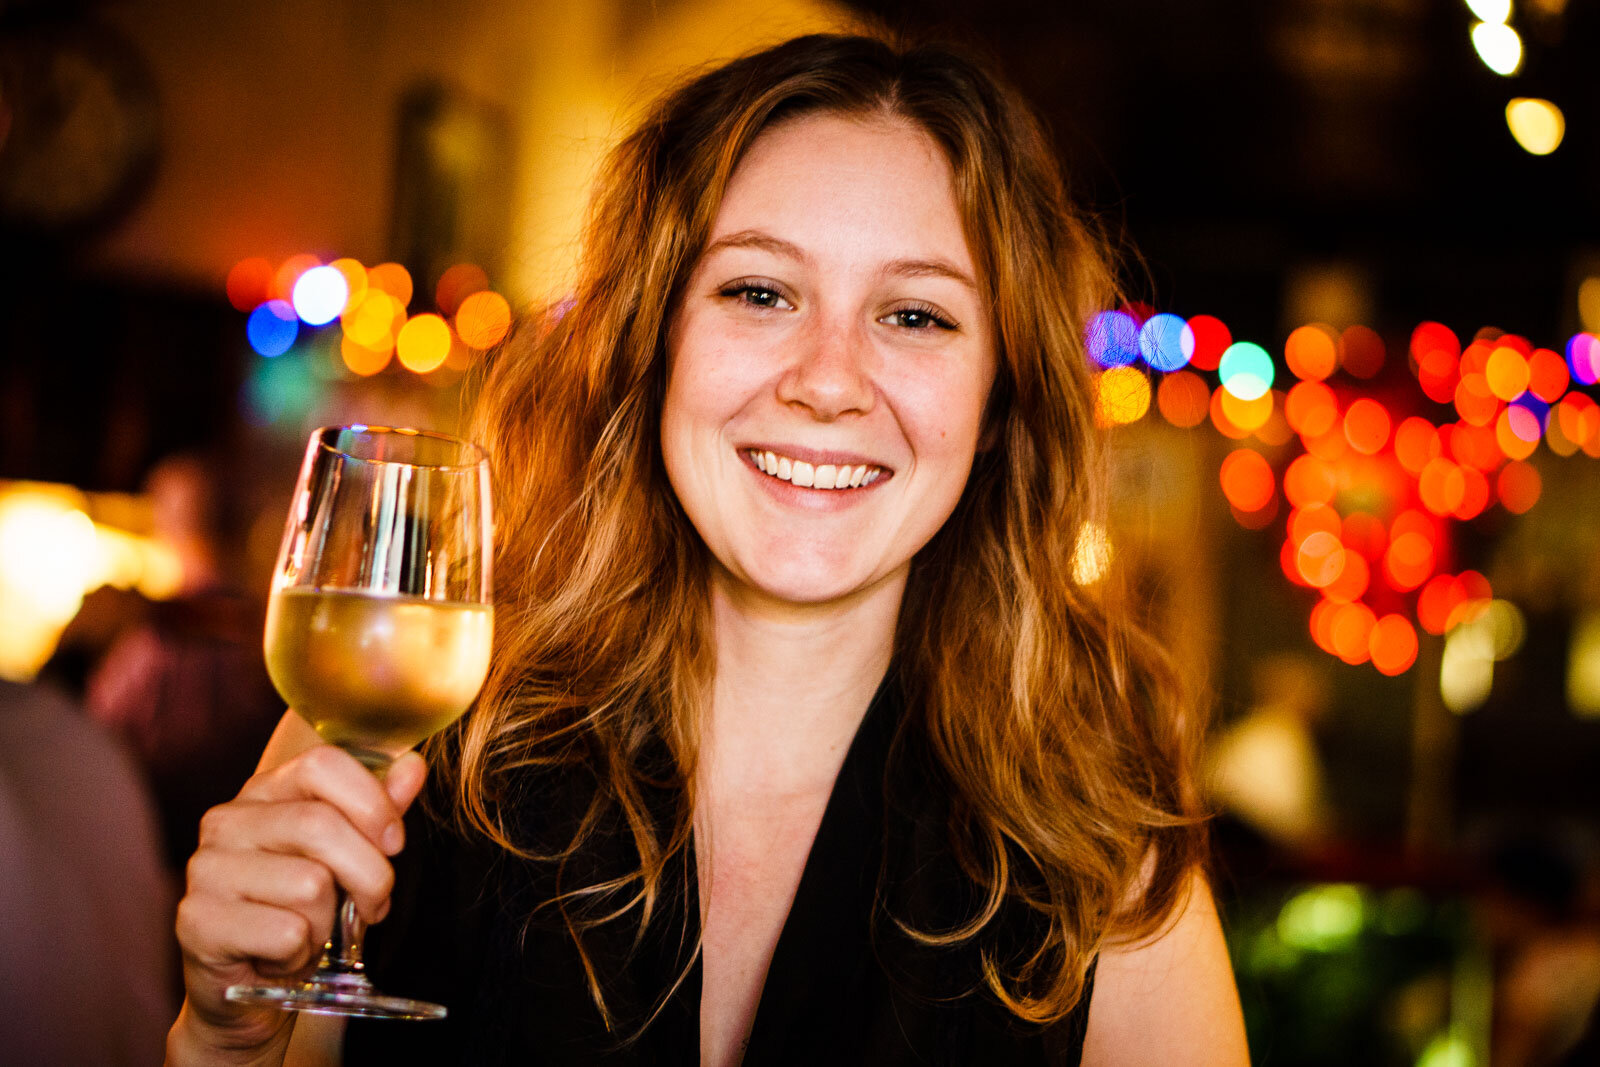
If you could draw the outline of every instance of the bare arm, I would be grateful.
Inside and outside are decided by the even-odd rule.
[[[1198,1067],[1242,1067],[1250,1062],[1236,986],[1212,895],[1202,875],[1196,873],[1187,899],[1173,923],[1149,940],[1110,947],[1100,953],[1082,1061],[1083,1067],[1137,1067],[1180,1064]]]

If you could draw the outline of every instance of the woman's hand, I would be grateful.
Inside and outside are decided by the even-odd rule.
[[[387,913],[394,874],[389,859],[403,847],[402,813],[419,792],[426,772],[422,759],[411,752],[396,760],[382,783],[345,752],[318,743],[308,727],[290,712],[269,745],[260,769],[234,800],[210,810],[201,822],[198,850],[189,863],[187,891],[178,908],[177,922],[187,999],[168,1040],[168,1062],[249,1063],[281,1061],[293,1028],[293,1013],[231,1003],[223,995],[229,985],[293,980],[312,969],[333,927],[338,889],[343,887],[366,922],[378,922]]]

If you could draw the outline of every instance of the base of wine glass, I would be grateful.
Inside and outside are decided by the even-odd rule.
[[[260,986],[240,985],[230,986],[225,992],[226,999],[232,1002],[262,1006],[276,1006],[285,1011],[300,1011],[318,1014],[406,1020],[429,1020],[446,1018],[447,1010],[443,1005],[402,997],[389,996],[379,993],[363,975],[336,974],[316,977],[309,981],[291,986]]]

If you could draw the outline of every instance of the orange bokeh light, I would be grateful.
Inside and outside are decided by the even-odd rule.
[[[1367,661],[1370,656],[1369,641],[1376,619],[1371,609],[1362,603],[1353,602],[1344,604],[1337,608],[1332,620],[1331,633],[1335,654],[1346,663],[1356,665]]]
[[[1320,436],[1330,431],[1338,420],[1338,412],[1336,399],[1331,389],[1319,381],[1299,382],[1288,391],[1285,401],[1285,415],[1290,426],[1298,433],[1308,438]]]
[[[498,293],[486,290],[468,295],[462,302],[456,316],[456,328],[463,341],[473,348],[488,349],[500,343],[509,331],[512,318],[508,301]],[[1141,391],[1144,399],[1139,413],[1141,417],[1148,408],[1148,380]]]
[[[1333,623],[1337,613],[1343,606],[1323,598],[1313,607],[1310,618],[1310,628],[1313,639],[1319,648],[1331,655],[1338,655],[1333,640]]]
[[[1485,371],[1489,356],[1495,346],[1488,342],[1481,340],[1474,340],[1461,354],[1459,362],[1459,374],[1463,377],[1470,375],[1482,375]]]
[[[290,302],[295,283],[304,272],[322,264],[316,255],[302,253],[288,257],[279,267],[273,276],[269,291],[272,298]]]
[[[1486,426],[1492,422],[1500,406],[1500,401],[1492,392],[1484,374],[1463,374],[1456,387],[1454,403],[1460,418],[1471,425]]]
[[[229,271],[226,281],[226,292],[231,305],[240,312],[249,312],[269,298],[274,275],[274,271],[270,263],[262,257],[250,257],[240,261]]]
[[[412,277],[405,267],[398,263],[386,262],[371,268],[366,272],[369,287],[387,292],[397,300],[403,309],[409,307],[414,293]]]
[[[1221,465],[1220,480],[1225,495],[1233,506],[1244,512],[1258,512],[1272,500],[1275,488],[1275,479],[1270,465],[1259,453],[1249,448],[1238,448],[1228,454]]]
[[[442,365],[449,354],[453,336],[448,324],[436,314],[427,313],[411,317],[401,329],[396,342],[396,353],[402,365],[417,374],[427,374]]]
[[[1320,530],[1311,533],[1299,542],[1296,561],[1297,568],[1307,584],[1320,589],[1333,585],[1345,568],[1348,554],[1341,542],[1334,534]]]
[[[1376,560],[1384,551],[1388,544],[1389,534],[1381,520],[1366,511],[1355,511],[1343,519],[1340,532],[1341,539],[1348,549],[1358,553],[1369,560]]]
[[[394,340],[405,322],[405,311],[397,299],[382,289],[369,288],[359,301],[350,302],[341,316],[343,335],[357,344],[374,351],[386,351],[393,348]]]
[[[1516,514],[1524,514],[1536,504],[1542,492],[1542,480],[1537,470],[1530,464],[1521,460],[1508,463],[1499,474],[1497,482],[1497,492],[1501,504],[1506,510]]]
[[[1484,471],[1494,470],[1504,461],[1505,456],[1497,442],[1495,430],[1490,426],[1475,426],[1464,423],[1450,425],[1448,448],[1450,456],[1463,466],[1468,466]]]
[[[1188,429],[1206,420],[1210,399],[1208,386],[1200,376],[1189,371],[1178,371],[1164,376],[1157,389],[1157,405],[1163,417],[1171,424]]]
[[[1292,512],[1288,521],[1289,540],[1298,546],[1314,533],[1325,533],[1337,541],[1342,533],[1342,523],[1336,511],[1330,505],[1312,504]]]
[[[1418,622],[1425,631],[1435,635],[1443,635],[1449,627],[1451,617],[1455,611],[1468,597],[1462,581],[1456,576],[1441,574],[1429,580],[1418,595],[1417,608]]]
[[[1435,553],[1432,541],[1417,532],[1405,532],[1394,537],[1384,555],[1384,573],[1389,584],[1398,591],[1407,591],[1417,588],[1432,575],[1435,565]]]
[[[1346,412],[1343,425],[1345,437],[1353,449],[1365,455],[1374,455],[1383,449],[1389,438],[1391,422],[1388,412],[1378,401],[1363,397],[1353,402]]]
[[[1394,432],[1394,450],[1396,458],[1403,469],[1414,475],[1418,474],[1427,463],[1441,454],[1442,448],[1436,428],[1426,419],[1419,416],[1412,416],[1402,421]]]
[[[1575,392],[1564,396],[1556,408],[1556,414],[1562,433],[1580,449],[1600,432],[1600,406],[1586,394]]]
[[[364,266],[356,259],[346,257],[335,260],[328,265],[339,271],[346,281],[348,293],[345,305],[348,309],[364,297],[369,287],[367,272]]]
[[[1344,554],[1342,569],[1333,581],[1322,587],[1324,596],[1336,602],[1345,603],[1357,600],[1365,593],[1370,582],[1370,569],[1367,560],[1358,553],[1347,548]]]
[[[1494,430],[1495,440],[1500,450],[1509,460],[1525,460],[1536,450],[1540,438],[1538,420],[1525,408],[1514,406],[1501,411],[1495,422]],[[1526,438],[1524,434],[1531,434],[1531,440]]]
[[[1330,328],[1319,324],[1308,324],[1298,328],[1289,335],[1285,345],[1285,360],[1292,374],[1303,380],[1320,381],[1327,378],[1337,368],[1338,352],[1335,338]]]
[[[455,314],[469,296],[489,288],[489,282],[486,274],[481,267],[471,263],[457,263],[446,269],[440,277],[435,287],[435,304],[441,314],[448,317]]]
[[[1373,666],[1381,673],[1387,676],[1396,676],[1408,670],[1416,660],[1418,648],[1418,640],[1415,630],[1407,619],[1397,614],[1388,614],[1375,621],[1369,634],[1368,651]]]
[[[1249,436],[1250,430],[1236,425],[1231,421],[1223,404],[1223,399],[1227,392],[1223,387],[1219,386],[1212,393],[1209,405],[1209,414],[1213,425],[1220,434],[1231,439],[1240,440]]]
[[[1420,364],[1429,353],[1442,352],[1449,356],[1453,363],[1460,355],[1460,343],[1454,332],[1441,323],[1429,321],[1419,324],[1413,331],[1410,347],[1412,355]]]
[[[1487,478],[1480,470],[1470,467],[1459,467],[1462,480],[1462,494],[1461,499],[1451,513],[1453,517],[1462,520],[1468,520],[1477,516],[1489,505],[1491,490]]]
[[[392,344],[381,349],[369,348],[353,340],[349,335],[341,337],[340,356],[345,366],[354,373],[364,377],[373,375],[384,369],[389,363],[394,351]]]
[[[1566,361],[1558,354],[1548,349],[1541,348],[1534,351],[1528,361],[1530,373],[1529,392],[1547,403],[1553,404],[1564,394],[1570,384],[1570,375]]]
[[[1348,373],[1355,377],[1365,379],[1373,377],[1382,368],[1386,354],[1385,346],[1380,336],[1372,328],[1357,324],[1347,327],[1341,334],[1338,347],[1340,365]]]
[[[1234,426],[1247,432],[1254,433],[1266,425],[1270,419],[1274,408],[1274,393],[1269,390],[1253,400],[1243,400],[1223,388],[1219,403],[1229,422]]]
[[[1530,380],[1530,371],[1526,358],[1513,347],[1502,345],[1492,351],[1486,364],[1484,376],[1490,391],[1498,399],[1509,402],[1522,394],[1528,387]]]
[[[1466,490],[1462,468],[1448,460],[1441,458],[1432,461],[1425,466],[1418,476],[1418,493],[1425,507],[1434,514],[1442,516],[1451,514],[1460,506]]]
[[[1426,396],[1438,403],[1449,403],[1453,399],[1458,379],[1459,364],[1456,356],[1442,349],[1433,349],[1424,353],[1418,361],[1417,372],[1418,381]]]
[[[1331,466],[1313,455],[1306,454],[1298,457],[1290,463],[1283,476],[1284,495],[1295,508],[1302,508],[1314,504],[1328,504],[1333,500],[1337,490],[1337,479]]]

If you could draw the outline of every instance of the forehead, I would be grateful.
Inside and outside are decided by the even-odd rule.
[[[954,175],[944,151],[928,133],[901,118],[877,115],[859,117],[822,112],[780,121],[757,136],[732,174],[712,228],[711,241],[748,230],[788,231],[780,236],[811,236],[827,244],[830,236],[845,245],[869,240],[903,247],[879,247],[886,255],[936,252],[957,262],[970,274],[972,261],[955,192]]]

